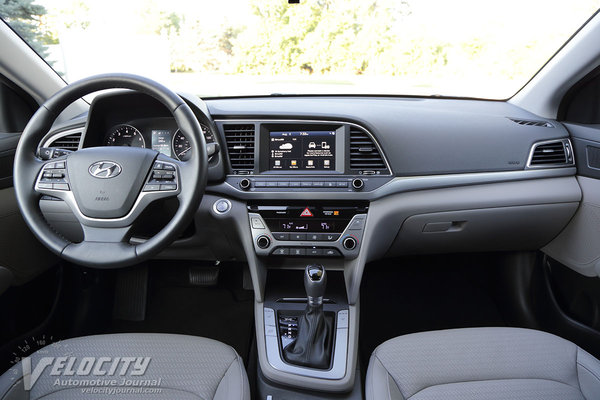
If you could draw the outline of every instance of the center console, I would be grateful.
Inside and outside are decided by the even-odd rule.
[[[352,399],[361,397],[360,379],[354,379],[357,375],[359,310],[357,290],[361,268],[366,259],[362,251],[368,226],[371,193],[381,188],[393,179],[390,166],[374,136],[365,128],[351,122],[271,120],[217,120],[217,125],[224,135],[231,172],[220,188],[220,193],[230,194],[239,201],[214,212],[225,218],[229,212],[239,226],[255,290],[255,308],[260,398],[300,398],[331,398],[331,393],[336,393],[337,398]]]

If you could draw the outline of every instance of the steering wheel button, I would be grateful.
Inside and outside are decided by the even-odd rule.
[[[53,184],[51,183],[41,183],[41,182],[37,184],[38,189],[53,189]]]
[[[66,165],[64,161],[61,161],[54,163],[52,168],[61,169],[65,169],[66,167]]]
[[[64,174],[62,173],[53,173],[51,178],[60,179],[64,178]]]
[[[167,171],[175,171],[175,167],[173,165],[167,164],[163,164],[163,169]]]
[[[160,189],[160,185],[156,184],[146,184],[143,189],[144,192],[159,191]]]
[[[170,173],[165,173],[162,177],[162,179],[167,180],[173,180],[175,178],[174,174]]]
[[[53,189],[58,190],[62,190],[67,191],[71,189],[67,183],[54,183],[53,185]]]
[[[161,184],[160,187],[160,191],[172,191],[177,189],[177,185],[173,184]]]
[[[53,174],[50,172],[45,171],[42,176],[42,179],[49,179],[53,177]]]
[[[160,162],[156,162],[153,167],[153,169],[158,170],[163,170],[164,168],[164,164]]]

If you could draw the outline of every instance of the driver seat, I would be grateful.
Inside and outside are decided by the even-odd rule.
[[[29,399],[59,400],[90,398],[140,399],[166,399],[199,400],[250,399],[249,383],[242,360],[233,348],[215,340],[191,336],[168,334],[111,334],[68,339],[45,347],[15,365],[0,377],[0,400]],[[36,369],[44,367],[43,371],[36,380]],[[32,372],[24,377],[23,370]],[[110,380],[117,381],[115,386]]]

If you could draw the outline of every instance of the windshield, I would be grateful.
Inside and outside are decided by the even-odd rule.
[[[600,0],[507,0],[501,1],[457,0],[300,0],[297,5],[285,0],[0,0],[0,16],[68,82],[94,74],[109,72],[130,72],[153,78],[174,89],[209,97],[281,94],[379,94],[472,97],[494,99],[508,98],[518,91],[600,6]]]

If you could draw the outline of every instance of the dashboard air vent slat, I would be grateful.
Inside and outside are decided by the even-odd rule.
[[[528,120],[509,118],[512,121],[520,125],[527,126],[532,126],[550,128],[554,128],[554,126],[550,123],[546,121],[536,120]]]
[[[255,127],[253,124],[239,124],[231,125],[225,124],[223,127],[227,145],[231,166],[235,173],[242,173],[254,170]]]
[[[52,148],[59,149],[74,151],[78,150],[82,135],[81,131],[76,133],[70,134],[65,136],[59,137],[50,142],[48,147]]]
[[[375,144],[369,135],[361,129],[352,126],[350,133],[350,168],[354,170],[372,170],[374,171],[387,169],[386,165],[380,152]]]
[[[531,166],[552,165],[561,165],[570,164],[572,161],[572,157],[570,147],[568,141],[559,140],[555,141],[547,142],[534,145],[535,146],[532,153],[530,163]]]

